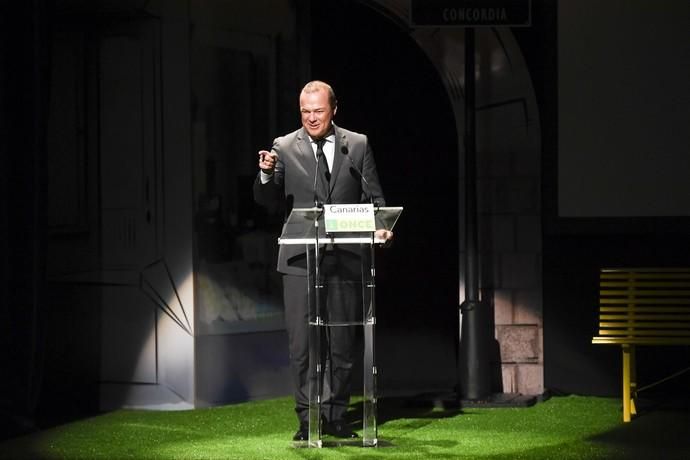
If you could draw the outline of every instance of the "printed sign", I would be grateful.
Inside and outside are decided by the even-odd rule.
[[[373,204],[354,204],[338,205],[328,204],[324,206],[324,216],[326,233],[346,232],[371,232],[376,231]]]
[[[410,22],[412,26],[459,27],[504,26],[519,27],[531,26],[531,0],[411,0],[410,9]]]

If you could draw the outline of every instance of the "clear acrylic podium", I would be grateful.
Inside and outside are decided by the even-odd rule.
[[[362,445],[369,447],[378,445],[376,415],[377,395],[376,390],[375,339],[375,246],[385,242],[375,238],[375,232],[354,232],[326,234],[323,223],[323,208],[294,208],[287,220],[283,233],[279,239],[279,245],[304,245],[307,254],[309,329],[309,437],[305,447],[322,447],[321,405],[324,399],[323,390],[325,364],[323,360],[323,339],[328,327],[363,327],[363,354]],[[346,248],[351,253],[359,252],[361,279],[361,313],[357,312],[354,317],[343,320],[328,314],[326,298],[322,294],[328,287],[321,273],[321,263],[324,253],[338,246]],[[403,207],[374,207],[376,229],[392,230],[402,211]]]

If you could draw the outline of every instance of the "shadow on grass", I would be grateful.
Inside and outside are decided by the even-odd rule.
[[[660,458],[667,459],[690,459],[690,396],[677,394],[664,396],[654,395],[650,399],[639,398],[637,414],[630,423],[623,423],[614,429],[602,434],[589,438],[592,442],[610,447],[616,452],[620,453],[620,457],[615,458],[638,459]]]
[[[402,419],[412,419],[408,425],[410,429],[420,428],[429,424],[434,420],[453,417],[463,413],[457,402],[447,401],[428,395],[421,395],[417,396],[378,398],[376,411],[377,419],[377,426],[383,426],[387,421]],[[351,405],[350,409],[346,415],[346,419],[351,429],[356,430],[362,428],[363,418],[363,402],[357,401]]]

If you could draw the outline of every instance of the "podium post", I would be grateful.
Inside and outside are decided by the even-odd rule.
[[[286,221],[285,230],[279,239],[280,245],[304,245],[307,256],[307,274],[309,321],[309,437],[305,447],[322,447],[321,407],[324,400],[323,389],[325,363],[324,362],[323,338],[327,333],[326,328],[363,326],[363,384],[362,445],[368,447],[376,446],[378,442],[376,415],[377,392],[376,388],[375,339],[376,312],[375,295],[375,246],[386,241],[376,239],[373,231],[327,233],[324,224],[323,208],[294,208]],[[329,288],[321,272],[322,253],[327,248],[349,246],[351,250],[353,245],[359,246],[360,256],[362,314],[348,319],[331,317],[326,310],[328,306],[323,292]],[[392,230],[402,211],[403,207],[374,207],[375,229]]]

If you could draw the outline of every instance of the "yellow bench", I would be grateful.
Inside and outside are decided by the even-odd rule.
[[[609,268],[600,270],[599,323],[599,333],[592,340],[592,344],[606,344],[621,345],[623,354],[623,420],[628,423],[636,412],[637,393],[643,389],[637,389],[635,353],[635,346],[690,345],[690,268]]]

